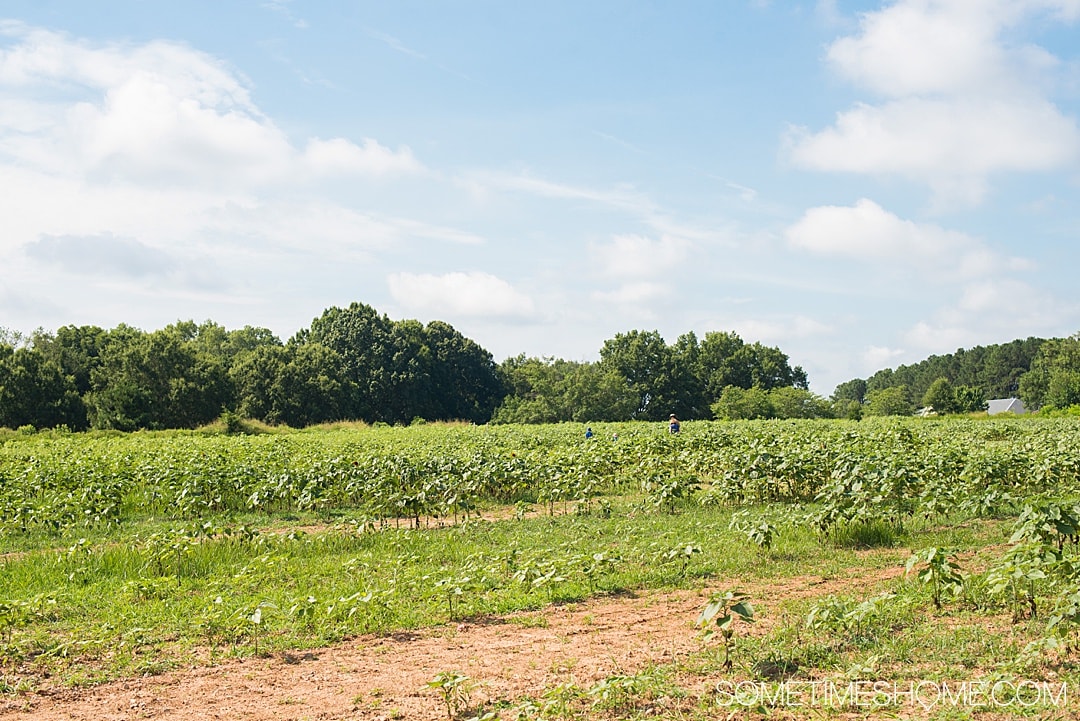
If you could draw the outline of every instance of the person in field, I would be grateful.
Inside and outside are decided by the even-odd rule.
[[[677,418],[675,414],[671,414],[669,418],[669,434],[678,434],[680,431],[680,423]]]

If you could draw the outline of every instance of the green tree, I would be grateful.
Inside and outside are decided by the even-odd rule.
[[[499,423],[534,423],[570,421],[585,422],[630,420],[637,409],[638,398],[622,375],[613,369],[598,363],[577,362],[551,358],[530,358],[520,355],[503,361],[498,370],[506,386],[506,395],[492,419]]]
[[[295,341],[318,343],[336,352],[342,361],[342,368],[349,383],[348,388],[353,394],[351,398],[344,399],[342,404],[346,417],[371,422],[386,419],[386,409],[393,407],[392,394],[393,341],[391,321],[370,306],[355,302],[345,309],[331,307],[313,321],[308,331],[297,336]]]
[[[710,404],[713,399],[707,394],[708,375],[703,365],[703,356],[702,347],[693,331],[680,336],[671,347],[671,396],[669,400],[670,412],[684,419],[705,419],[711,416]]]
[[[746,389],[735,386],[729,386],[722,391],[719,399],[712,406],[712,412],[718,418],[733,420],[743,420],[764,419],[774,417],[774,411],[770,403],[768,393],[761,388],[753,387]]]
[[[423,328],[423,348],[427,348],[431,359],[430,384],[427,389],[427,396],[433,403],[428,420],[467,420],[477,423],[488,422],[504,395],[504,389],[491,354],[443,321],[432,321]]]
[[[756,387],[766,390],[782,387],[808,388],[807,374],[800,366],[790,366],[788,356],[778,348],[765,346],[759,343],[745,344],[738,335],[732,332],[711,332],[706,334],[700,353],[700,365],[707,392],[712,398],[717,398],[727,386],[734,386],[745,389]]]
[[[865,408],[867,389],[867,380],[856,378],[837,385],[831,397],[832,403],[831,413],[834,417],[852,420],[858,420],[862,418]]]
[[[744,379],[748,379],[748,384],[740,387],[755,387],[767,390],[783,387],[808,388],[808,380],[805,371],[799,366],[792,368],[789,364],[788,356],[777,348],[764,346],[760,342],[742,346],[734,355],[734,363],[741,368],[741,373]]]
[[[1046,404],[1058,408],[1065,408],[1080,405],[1080,370],[1062,369],[1052,374],[1048,386],[1046,398]]]
[[[269,345],[238,352],[229,368],[229,378],[234,390],[233,409],[242,417],[272,423],[284,422],[281,413],[282,405],[277,393],[283,369],[295,351],[295,346],[290,350],[281,345]]]
[[[351,396],[340,358],[336,352],[318,343],[290,344],[286,346],[264,345],[239,353],[230,369],[230,378],[235,388],[237,412],[244,417],[257,419],[272,424],[285,424],[292,427],[301,427],[345,418],[342,402]]]
[[[774,418],[827,418],[832,416],[832,410],[828,401],[806,389],[791,387],[779,387],[768,390],[768,400]]]
[[[837,385],[831,397],[833,401],[838,401],[849,400],[861,404],[865,402],[867,390],[867,381],[865,380],[856,378]]]
[[[1038,338],[1029,338],[989,347],[975,379],[964,379],[959,382],[979,387],[984,393],[984,398],[1005,398],[1018,396],[1020,389],[1020,380],[1031,368],[1042,347],[1048,341]]]
[[[913,405],[907,396],[907,390],[905,386],[898,386],[868,391],[867,398],[866,414],[876,416],[907,416],[912,414],[914,410]]]
[[[705,391],[708,398],[718,399],[726,387],[733,386],[747,388],[751,385],[748,374],[742,374],[733,358],[744,344],[741,338],[734,332],[715,331],[706,333],[700,345],[698,356],[699,373],[705,385]]]
[[[831,412],[832,417],[850,420],[860,420],[865,412],[865,407],[863,403],[850,399],[841,398],[832,401]]]
[[[608,370],[616,371],[624,378],[637,397],[637,406],[634,413],[635,418],[646,420],[660,420],[668,417],[677,396],[673,381],[674,362],[671,350],[657,331],[644,332],[635,330],[628,333],[621,333],[606,341],[600,351],[601,364]]]
[[[91,425],[96,428],[112,428],[122,430],[180,428],[191,428],[215,419],[232,400],[226,364],[219,357],[200,351],[195,341],[187,336],[185,327],[174,326],[148,334],[122,325],[111,333],[101,352],[100,363],[91,373],[91,389],[86,395],[85,400]]]
[[[28,425],[38,428],[47,428],[62,425],[77,429],[81,418],[83,422],[86,416],[72,379],[63,374],[56,363],[46,358],[40,351],[25,347],[14,348],[0,343],[0,426],[15,428]]]
[[[1021,377],[1019,383],[1019,394],[1027,407],[1036,410],[1044,406],[1062,408],[1080,403],[1080,332],[1068,338],[1047,340],[1043,343],[1031,364],[1030,370]]]
[[[570,410],[569,420],[580,422],[630,420],[637,406],[637,397],[630,388],[626,380],[620,374],[595,363],[580,363],[574,365],[566,375],[563,384],[565,401]]]
[[[507,390],[507,394],[493,416],[493,421],[500,423],[549,423],[570,420],[570,411],[563,396],[561,387],[573,364],[567,361],[548,358],[527,357],[522,354],[505,360],[499,365],[499,374]]]
[[[943,376],[934,381],[923,395],[921,402],[923,406],[932,408],[935,412],[944,414],[957,412],[959,408],[955,389],[950,381]]]
[[[57,364],[63,373],[71,377],[79,394],[84,394],[91,389],[90,375],[100,362],[100,355],[108,340],[108,333],[102,328],[95,326],[76,326],[68,325],[60,328],[53,334],[42,332],[34,334],[34,348],[40,350],[45,357]]]
[[[955,388],[956,412],[965,413],[977,412],[986,410],[987,404],[987,399],[983,390],[977,387],[968,385],[960,385]]]

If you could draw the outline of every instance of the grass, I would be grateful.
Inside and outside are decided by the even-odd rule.
[[[823,542],[800,525],[784,526],[769,550],[755,547],[730,527],[731,509],[688,505],[674,515],[646,511],[632,499],[615,499],[610,516],[569,514],[466,524],[438,529],[393,529],[359,534],[347,519],[309,531],[282,531],[278,518],[247,518],[237,527],[223,518],[186,526],[153,521],[97,531],[83,538],[38,536],[1,562],[0,595],[12,608],[0,621],[4,636],[3,661],[31,679],[53,674],[79,684],[165,669],[205,656],[248,655],[317,647],[360,634],[419,628],[464,619],[507,614],[629,590],[701,587],[729,581],[754,586],[812,572],[828,579],[901,566],[908,553],[894,537],[888,547],[869,550]],[[1000,522],[910,525],[903,541],[976,550],[1001,539]],[[841,665],[897,637],[889,632],[884,640],[869,639],[843,647],[824,645],[818,654]],[[778,606],[766,598],[756,600],[771,612],[805,617],[806,608]],[[670,552],[690,545],[701,549],[689,556]]]

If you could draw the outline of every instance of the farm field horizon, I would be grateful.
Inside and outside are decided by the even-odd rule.
[[[204,718],[232,697],[238,718],[803,718],[808,710],[822,718],[1073,718],[1079,691],[1080,576],[1076,543],[1080,518],[1080,421],[1073,419],[881,419],[850,421],[692,422],[674,437],[656,423],[596,423],[588,440],[583,425],[344,427],[255,435],[186,432],[9,436],[0,444],[0,718],[93,718],[111,692],[121,706],[148,689],[171,702],[125,708],[120,717]],[[335,693],[285,683],[302,670],[335,677]],[[217,688],[200,708],[184,697],[194,678]],[[239,677],[278,680],[237,702]],[[399,657],[402,684],[387,688]]]

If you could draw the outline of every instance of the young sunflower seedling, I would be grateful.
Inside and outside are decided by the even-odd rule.
[[[732,653],[735,647],[735,625],[736,619],[748,624],[754,622],[754,610],[748,595],[736,590],[730,590],[726,592],[714,594],[699,616],[697,621],[703,640],[710,641],[718,632],[723,642],[725,651],[723,668],[726,672],[732,669]]]
[[[916,578],[923,583],[931,585],[933,601],[935,608],[941,610],[942,600],[945,595],[954,595],[963,589],[963,578],[960,567],[955,563],[955,556],[946,549],[931,547],[914,553],[909,557],[905,565],[905,574],[909,576],[918,563],[923,565]]]
[[[438,674],[426,684],[428,688],[436,689],[439,693],[446,708],[447,716],[451,721],[461,715],[468,709],[472,691],[475,685],[468,676],[455,671],[446,671]]]

